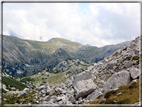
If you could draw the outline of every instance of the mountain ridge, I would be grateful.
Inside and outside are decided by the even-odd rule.
[[[5,93],[3,97],[7,99],[3,102],[5,103],[9,103],[9,99],[17,99],[13,102],[11,103],[33,104],[41,104],[45,106],[48,106],[52,104],[55,105],[69,105],[73,106],[73,104],[77,104],[76,105],[80,104],[82,106],[88,104],[93,103],[93,101],[97,99],[97,104],[130,104],[134,103],[139,102],[139,86],[138,82],[141,78],[142,73],[139,71],[141,70],[139,61],[141,60],[140,57],[141,53],[140,52],[140,37],[137,37],[137,38],[129,43],[125,46],[122,47],[109,56],[98,62],[90,66],[85,70],[84,70],[78,74],[72,76],[67,80],[58,84],[54,85],[52,85],[46,82],[42,85],[39,87],[27,89],[27,88],[22,91],[18,91],[14,92],[12,91]],[[57,66],[58,70],[62,64],[66,69],[66,63],[65,61],[63,62]],[[68,60],[79,64],[78,61]],[[133,101],[133,98],[135,98],[135,101]],[[133,90],[136,91],[134,94]],[[10,98],[6,96],[11,96]],[[43,76],[45,76],[44,73]],[[38,74],[37,77],[39,77]]]
[[[51,70],[61,62],[68,59],[77,59],[82,60],[90,64],[98,61],[104,59],[104,57],[105,57],[111,54],[116,50],[125,45],[123,42],[121,46],[119,45],[114,45],[112,49],[110,48],[113,46],[110,46],[99,48],[93,46],[87,45],[83,45],[79,43],[70,41],[65,39],[59,38],[54,38],[46,42],[42,42],[30,40],[25,40],[17,38],[18,37],[3,36],[3,58],[4,58],[3,62],[4,62],[3,66],[4,70],[10,75],[15,76],[25,75],[24,76],[36,73],[37,72],[39,72],[47,68]],[[34,67],[30,68],[28,67],[24,64],[32,65]],[[22,73],[20,74],[16,72],[20,70]],[[62,50],[60,54],[59,51],[59,50]],[[62,55],[66,54],[66,56],[65,57]],[[15,70],[13,70],[13,67],[15,67]],[[7,72],[10,71],[12,72]]]

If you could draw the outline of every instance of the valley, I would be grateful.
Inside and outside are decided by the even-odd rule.
[[[10,37],[11,39],[5,36],[5,40],[9,42],[4,46],[5,50],[3,51],[4,57],[3,78],[10,79],[16,83],[20,82],[22,87],[23,85],[23,89],[19,89],[17,86],[6,83],[6,85],[3,81],[4,89],[3,97],[4,95],[3,104],[25,104],[32,105],[30,104],[53,105],[74,105],[99,104],[133,104],[139,102],[139,86],[141,78],[141,74],[140,72],[141,68],[140,63],[140,36],[131,41],[115,45],[106,46],[99,48],[93,46],[87,45],[83,45],[66,40],[60,39],[55,38],[50,40],[46,43],[42,43],[34,41],[20,40],[22,39]],[[17,44],[11,41],[22,41]],[[50,43],[49,47],[44,46],[48,43]],[[68,50],[70,46],[72,46],[71,50]],[[29,45],[23,45],[24,43]],[[24,56],[23,60],[21,56]],[[53,42],[54,46],[51,45]],[[22,46],[19,48],[20,44]],[[7,62],[10,60],[12,62]],[[19,43],[23,43],[22,45]],[[134,96],[134,100],[132,100]],[[8,44],[14,44],[12,45]]]
[[[29,40],[23,40],[16,37],[6,36],[3,35],[3,70],[8,74],[14,77],[23,77],[40,72],[45,71],[43,70],[49,71],[53,71],[53,68],[56,68],[57,65],[63,61],[74,60],[78,60],[88,64],[94,63],[104,59],[106,57],[110,55],[115,51],[121,47],[128,43],[128,42],[121,43],[116,45],[112,45],[106,46],[100,48],[94,47],[96,46],[85,45],[60,38],[54,38],[46,42],[42,42]],[[76,72],[71,72],[76,74],[83,70],[80,70]],[[57,72],[57,71],[58,70],[54,71]]]

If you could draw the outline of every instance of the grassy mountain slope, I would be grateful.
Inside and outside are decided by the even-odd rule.
[[[99,98],[98,98],[92,102],[89,103],[91,104],[133,104],[137,102],[139,102],[139,91],[140,93],[139,88],[139,83],[142,87],[142,82],[141,85],[139,81],[141,80],[138,80],[138,82],[134,82],[129,84],[130,85],[120,86],[119,89],[110,91],[107,92],[103,97]],[[104,99],[106,100],[101,100]],[[141,79],[142,81],[142,78]]]
[[[7,36],[3,35],[3,68],[5,71],[7,73],[12,76],[25,76],[33,74],[35,74],[44,70],[47,69],[50,71],[61,62],[70,59],[78,59],[91,64],[92,63],[96,62],[103,59],[105,57],[109,55],[122,46],[125,45],[125,44],[113,46],[113,48],[111,48],[112,46],[105,47],[99,48],[92,46],[87,45],[83,45],[79,43],[70,41],[65,39],[59,38],[54,38],[46,42],[35,41],[31,40],[26,40],[20,39],[16,37],[11,36]]]
[[[5,88],[10,91],[14,90],[12,91],[19,90],[20,90],[20,91],[24,89],[25,88],[26,88],[28,87],[24,84],[18,81],[14,78],[10,76],[3,71],[3,75],[2,84],[6,86]],[[4,93],[5,92],[7,91],[3,89]]]

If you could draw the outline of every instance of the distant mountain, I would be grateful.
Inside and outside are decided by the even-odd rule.
[[[65,39],[59,38],[54,38],[46,42],[41,42],[37,41],[27,40],[20,39],[16,37],[11,36],[7,36],[3,35],[3,71],[4,69],[6,73],[12,76],[26,76],[32,74],[36,74],[34,73],[40,72],[46,69],[46,70],[50,72],[54,70],[52,69],[57,66],[60,62],[69,60],[78,59],[88,64],[90,64],[101,60],[108,56],[118,49],[126,44],[127,42],[115,45],[103,46],[105,47],[98,48],[94,46],[87,45],[83,45],[79,43],[70,41]]]
[[[51,73],[46,72],[46,70],[30,76],[21,78],[19,81],[31,85],[39,82],[40,86],[38,86],[38,83],[36,88],[26,88],[22,91],[10,91],[4,94],[3,95],[3,104],[41,104],[45,106],[50,106],[51,104],[57,106],[67,105],[74,106],[79,105],[80,106],[92,104],[129,104],[135,104],[129,106],[140,106],[141,102],[139,99],[139,85],[142,74],[140,71],[141,70],[140,63],[140,54],[141,56],[140,49],[140,37],[137,37],[125,46],[122,47],[109,56],[98,62],[93,64],[78,74],[72,76],[67,80],[65,80],[67,73],[72,73],[72,68],[80,68],[80,65],[88,65],[82,61],[78,59],[68,59],[59,63],[58,65],[53,68],[53,72]],[[60,53],[65,51],[60,49],[54,54],[61,57]],[[59,82],[56,85],[50,84],[54,82]],[[54,71],[59,72],[54,75]],[[41,80],[45,81],[41,84]],[[68,72],[67,69],[71,69]]]

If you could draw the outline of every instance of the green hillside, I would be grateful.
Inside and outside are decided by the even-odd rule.
[[[130,85],[120,86],[119,89],[114,91],[115,90],[109,91],[103,96],[104,97],[98,98],[92,102],[89,103],[92,104],[133,104],[137,102],[139,102],[139,85],[140,81],[139,83],[140,80],[137,81],[139,82],[135,82],[128,84]],[[103,101],[102,99],[104,98],[107,99]],[[142,82],[140,85],[142,86]],[[119,96],[118,94],[119,92]],[[141,79],[142,81],[142,78]]]
[[[22,90],[27,87],[27,86],[16,80],[12,78],[8,77],[3,77],[3,81],[2,79],[3,83],[4,84],[8,87],[9,84],[10,86],[10,87],[14,87],[20,90]],[[11,88],[7,88],[9,89]]]

